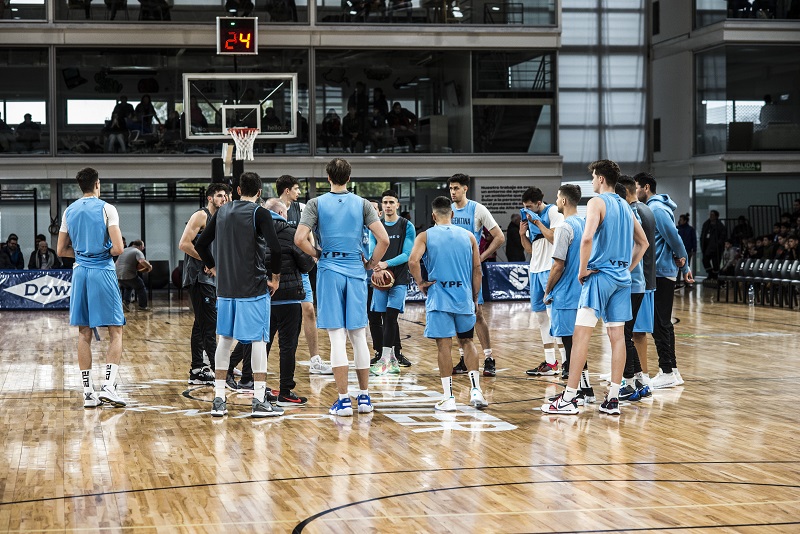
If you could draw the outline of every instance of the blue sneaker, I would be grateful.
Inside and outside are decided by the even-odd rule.
[[[651,397],[652,393],[650,390],[649,386],[643,385],[636,390],[635,394],[631,396],[628,400],[631,401],[639,401],[644,398]]]
[[[352,403],[349,397],[345,399],[338,399],[332,406],[329,411],[330,415],[345,416],[352,416],[353,412],[352,407]]]
[[[357,398],[357,405],[359,413],[369,413],[373,411],[373,407],[370,396],[367,394],[359,394]]]

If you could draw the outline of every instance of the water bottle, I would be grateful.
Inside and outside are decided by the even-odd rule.
[[[748,289],[747,298],[748,305],[753,306],[754,306],[755,302],[755,291],[753,285],[751,284]]]

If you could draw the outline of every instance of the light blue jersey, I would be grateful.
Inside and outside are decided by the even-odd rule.
[[[597,197],[604,201],[606,209],[605,217],[599,226],[593,240],[591,253],[588,265],[589,270],[598,270],[605,274],[618,283],[629,285],[631,280],[629,268],[632,257],[633,245],[633,223],[630,206],[615,193],[604,193]]]
[[[69,206],[64,214],[70,237],[75,254],[76,263],[87,268],[115,270],[111,254],[112,243],[107,229],[104,210],[105,202],[95,197],[82,197]],[[98,232],[99,227],[106,227],[105,232]]]
[[[643,266],[645,262],[640,261],[631,273],[631,293],[634,294],[644,293],[646,288]],[[637,221],[641,224],[641,218],[635,205],[630,206]]]
[[[451,223],[450,225],[437,225],[427,230],[427,249],[423,259],[428,273],[428,280],[436,282],[427,289],[426,311],[441,311],[459,314],[475,314],[472,290],[472,246],[469,232]]]
[[[451,223],[468,231],[473,235],[479,243],[480,241],[483,228],[475,229],[475,213],[477,204],[474,200],[469,200],[464,208],[458,209],[455,203],[452,203],[451,207],[454,213]]]
[[[317,205],[320,237],[322,249],[322,253],[318,263],[318,270],[328,269],[346,276],[366,280],[367,274],[363,267],[362,254],[364,223],[364,199],[354,194],[349,193],[327,193],[317,198]]]
[[[553,307],[559,309],[573,309],[577,310],[581,291],[581,285],[578,279],[578,275],[580,264],[580,245],[585,226],[585,220],[577,215],[573,215],[565,219],[564,224],[568,224],[572,227],[573,233],[573,239],[568,248],[563,272],[561,277],[551,291],[551,296],[553,299]]]

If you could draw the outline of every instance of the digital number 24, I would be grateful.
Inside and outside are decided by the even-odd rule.
[[[233,50],[234,46],[237,42],[245,44],[245,49],[250,49],[251,34],[238,33],[238,40],[237,37],[237,32],[233,31],[229,31],[228,35],[232,37],[232,38],[225,41],[225,50]]]

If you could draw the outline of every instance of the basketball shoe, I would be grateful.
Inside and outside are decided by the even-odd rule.
[[[526,374],[530,376],[553,376],[558,374],[558,369],[559,365],[557,360],[555,364],[548,364],[545,360],[536,368],[527,370]]]
[[[101,390],[98,396],[99,400],[105,403],[110,404],[115,407],[124,407],[128,404],[118,395],[115,388],[106,384],[102,386]]]
[[[312,357],[310,361],[309,372],[310,374],[331,375],[333,374],[332,367],[330,364],[324,362],[319,355]]]
[[[359,394],[357,398],[357,407],[359,413],[369,413],[373,411],[373,407],[370,396],[367,394]]]
[[[212,404],[211,415],[214,417],[221,417],[228,414],[227,406],[225,400],[219,397],[214,397]]]
[[[272,405],[269,401],[263,401],[253,398],[252,403],[252,410],[251,417],[255,418],[274,417],[283,415],[284,411],[281,407]]]
[[[579,414],[577,398],[574,398],[569,401],[564,401],[563,393],[556,396],[552,402],[541,406],[541,411],[548,414],[558,414],[575,415]]]
[[[669,388],[673,387],[677,385],[677,381],[675,376],[673,372],[667,373],[663,373],[660,369],[656,376],[651,379],[651,389],[660,389]]]
[[[332,415],[343,416],[345,417],[353,415],[352,403],[349,397],[344,399],[337,399],[328,412]]]
[[[606,397],[603,402],[599,408],[599,412],[611,415],[620,415],[619,401],[618,398],[610,398]]]
[[[444,398],[438,402],[434,405],[434,409],[438,411],[453,412],[457,410],[455,400],[453,396],[449,396],[451,397]]]
[[[84,408],[93,408],[101,405],[102,403],[98,397],[97,392],[84,392],[84,405],[83,403]]]
[[[466,374],[468,371],[465,364],[464,359],[465,358],[461,357],[459,363],[454,366],[452,372],[454,375],[457,374]]]
[[[478,409],[482,409],[488,407],[489,403],[485,399],[480,389],[478,388],[472,388],[470,394],[470,402],[474,407]]]
[[[487,357],[484,362],[483,376],[490,377],[496,377],[496,371],[495,360],[491,357]]]

